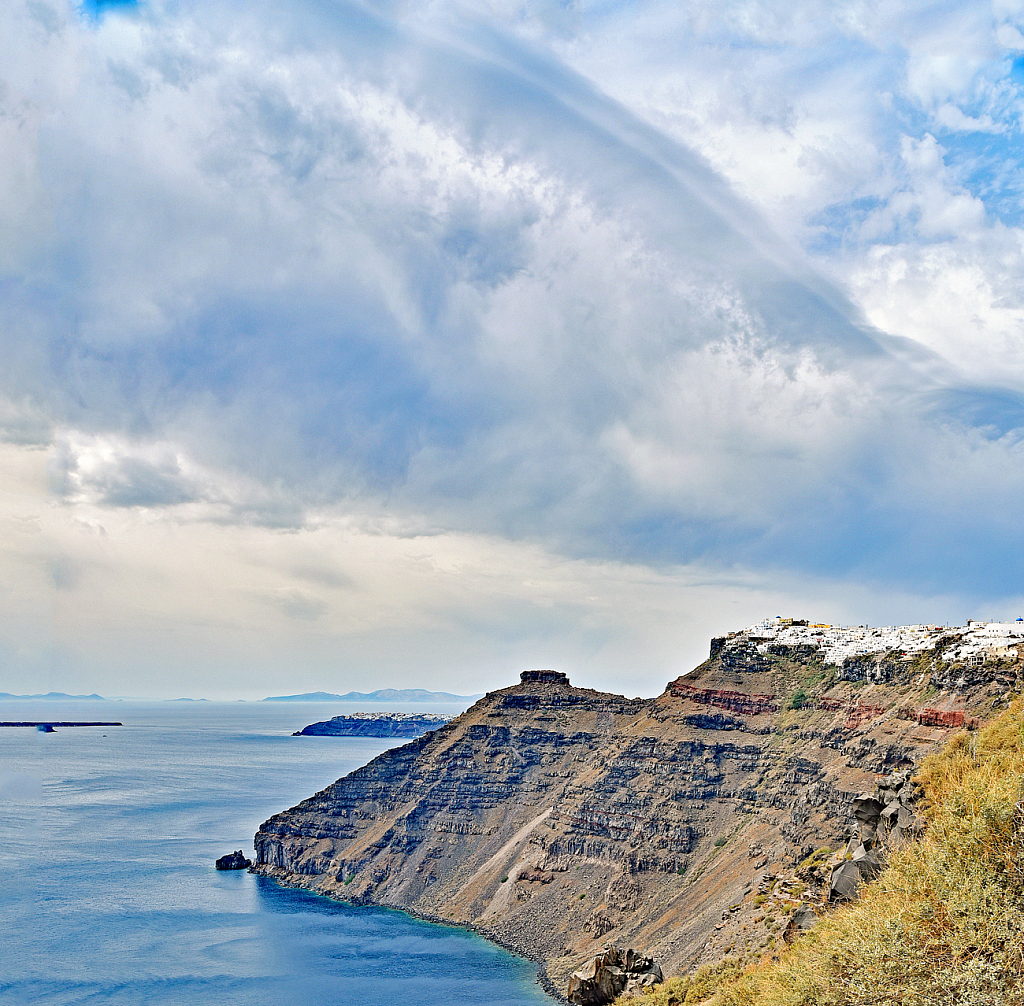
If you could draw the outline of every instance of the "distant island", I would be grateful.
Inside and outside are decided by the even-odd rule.
[[[104,697],[95,693],[87,695],[74,695],[61,692],[49,692],[45,694],[41,694],[21,695],[3,692],[0,692],[0,701],[10,700],[86,700],[105,701]]]
[[[482,695],[461,695],[444,692],[438,692],[421,689],[389,689],[377,690],[369,693],[353,692],[338,694],[321,691],[290,695],[265,697],[262,701],[283,702],[287,701],[302,702],[325,702],[329,701],[362,702],[463,702],[470,703],[480,699]]]
[[[451,721],[452,716],[416,713],[369,713],[361,712],[348,715],[341,715],[305,727],[301,730],[294,732],[292,736],[353,736],[383,738],[393,737],[415,738],[440,727]]]

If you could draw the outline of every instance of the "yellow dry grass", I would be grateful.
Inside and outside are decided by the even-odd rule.
[[[725,968],[667,982],[634,1002],[634,1006],[682,1006],[705,1001],[710,1006],[1024,1006],[1024,717],[1020,700],[979,732],[957,734],[942,751],[924,760],[916,778],[926,794],[923,811],[929,825],[923,839],[891,855],[890,867],[851,904],[834,912],[775,960],[763,962],[739,975]]]

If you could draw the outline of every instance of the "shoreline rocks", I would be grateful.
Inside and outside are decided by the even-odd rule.
[[[241,849],[221,857],[216,860],[215,865],[216,869],[221,870],[237,870],[248,869],[252,864],[251,860],[247,859]]]

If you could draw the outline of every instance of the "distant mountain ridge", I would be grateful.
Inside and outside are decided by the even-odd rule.
[[[317,702],[322,701],[421,702],[474,702],[483,695],[463,695],[419,689],[394,689],[388,688],[366,693],[352,691],[344,694],[337,694],[320,691],[291,695],[267,697],[260,701],[268,702],[273,701]]]
[[[60,692],[50,692],[42,694],[21,695],[3,692],[0,692],[0,700],[92,700],[105,701],[104,697],[95,693],[87,695],[76,695]]]

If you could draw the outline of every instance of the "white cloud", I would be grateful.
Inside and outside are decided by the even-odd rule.
[[[937,107],[934,113],[934,120],[941,128],[956,132],[971,132],[1001,134],[1006,132],[1007,126],[1003,123],[996,122],[988,115],[977,117],[967,116],[959,107],[947,102]]]
[[[1002,24],[997,28],[996,37],[999,45],[1008,50],[1024,50],[1024,34],[1015,26],[1008,24]]]
[[[998,252],[997,242],[996,247],[979,249],[964,242],[934,244],[923,247],[881,246],[857,268],[850,280],[873,323],[886,330],[902,332],[944,355],[974,381],[1000,383],[1019,388],[1024,380],[1024,308],[1015,289],[1020,266],[998,272],[990,267]],[[1013,263],[1020,257],[1017,236],[1004,233],[1005,263]]]

